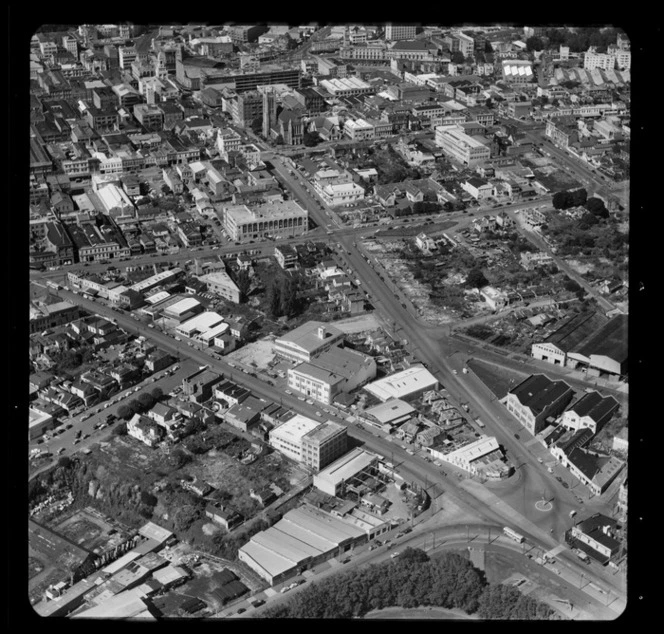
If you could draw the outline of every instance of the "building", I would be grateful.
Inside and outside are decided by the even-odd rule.
[[[232,240],[238,242],[269,238],[296,237],[302,235],[308,231],[308,211],[292,200],[286,201],[275,201],[262,205],[250,208],[245,205],[237,205],[224,208],[223,219],[225,231]]]
[[[311,320],[274,341],[274,353],[295,362],[309,362],[333,347],[343,342],[344,333],[333,325]]]
[[[371,85],[356,77],[348,77],[344,78],[335,78],[320,81],[318,85],[334,97],[341,98],[372,94],[375,90]]]
[[[585,394],[575,403],[564,412],[560,419],[560,424],[571,430],[590,429],[594,435],[603,427],[619,408],[619,403],[611,396],[603,397],[598,391],[592,391]]]
[[[465,133],[460,125],[444,125],[435,127],[435,142],[443,151],[448,156],[467,166],[471,167],[490,159],[490,148],[481,142],[470,136]]]
[[[413,398],[425,392],[425,391],[438,389],[439,383],[437,379],[421,364],[416,364],[402,371],[373,382],[363,388],[382,402],[388,401],[390,399],[401,399],[409,397]]]
[[[597,513],[578,523],[570,529],[570,535],[572,539],[586,546],[583,550],[602,563],[606,563],[620,551],[620,542],[617,536],[618,523],[614,520],[599,513]]]
[[[29,326],[29,333],[31,334],[44,331],[49,328],[54,328],[60,325],[66,324],[79,318],[81,314],[80,309],[77,305],[64,301],[48,304],[41,302],[34,301],[30,303]]]
[[[333,462],[313,476],[313,483],[314,487],[330,496],[341,497],[345,495],[348,482],[362,480],[364,475],[374,476],[378,471],[379,456],[361,448],[356,447]]]
[[[221,376],[206,368],[203,368],[184,378],[182,384],[183,394],[188,397],[192,402],[201,403],[211,399],[213,395],[212,388],[223,379]]]
[[[161,441],[165,434],[164,429],[155,422],[146,416],[135,413],[131,420],[127,422],[127,434],[139,440],[150,447],[155,447]]]
[[[346,392],[351,392],[376,376],[376,364],[373,358],[353,350],[341,348],[335,346],[319,355],[313,361],[301,363],[294,368],[288,368],[288,386],[297,391],[322,403],[330,404],[339,393]]]
[[[578,369],[583,369],[589,374],[595,376],[621,377],[626,373],[628,357],[627,335],[628,331],[628,316],[620,314],[609,320],[599,313],[584,313],[576,316],[565,322],[562,326],[543,341],[532,345],[531,354],[534,358],[544,360],[557,365],[563,365]]]
[[[512,84],[524,84],[534,82],[536,79],[532,69],[532,63],[528,60],[506,59],[502,61],[502,77],[505,82]]]
[[[508,294],[490,286],[484,286],[479,292],[481,296],[493,311],[499,311],[504,309],[508,301]]]
[[[416,37],[417,27],[414,25],[401,25],[385,24],[385,40],[391,41],[406,40],[412,40]]]
[[[475,177],[474,176],[461,184],[461,188],[468,192],[474,198],[479,201],[488,199],[494,195],[494,187],[487,181],[483,179]]]
[[[240,290],[228,273],[224,270],[219,270],[198,277],[198,279],[206,284],[208,291],[219,295],[225,299],[234,303],[240,303],[241,297]]]
[[[364,418],[371,424],[379,426],[387,432],[409,421],[412,417],[417,415],[417,410],[405,401],[398,399],[390,399],[386,401],[364,410]]]
[[[289,270],[297,267],[298,263],[298,255],[296,250],[290,245],[287,244],[275,246],[274,252],[275,258],[283,270]]]
[[[507,408],[531,434],[536,435],[546,426],[548,417],[554,418],[561,414],[573,398],[574,393],[571,387],[563,381],[553,381],[541,373],[530,376],[510,391],[503,401]]]
[[[468,443],[459,448],[449,452],[439,451],[435,449],[428,449],[434,458],[442,460],[464,470],[473,475],[482,476],[497,479],[507,476],[510,471],[509,467],[505,462],[503,454],[495,437],[482,436],[476,440]]]
[[[332,421],[320,422],[306,417],[297,413],[295,416],[277,426],[269,432],[269,444],[287,457],[299,463],[306,465],[316,472],[346,452],[347,448],[347,434],[345,426]]]
[[[312,567],[336,555],[340,555],[350,549],[352,545],[367,540],[367,531],[353,522],[309,506],[302,506],[287,512],[274,526],[251,537],[250,541],[238,549],[238,559],[245,563],[270,584],[275,585],[284,581],[298,572]]]

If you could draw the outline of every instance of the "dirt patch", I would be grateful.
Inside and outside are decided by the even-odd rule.
[[[212,523],[207,523],[202,526],[202,529],[203,533],[209,536],[213,535],[218,532],[221,529],[214,524]]]
[[[376,330],[385,326],[385,325],[381,318],[375,313],[368,313],[370,314],[360,315],[355,317],[351,317],[334,322],[334,326],[343,332],[349,334]]]
[[[266,337],[258,341],[245,345],[240,349],[228,355],[227,359],[261,370],[267,369],[275,357],[273,347],[274,337]]]

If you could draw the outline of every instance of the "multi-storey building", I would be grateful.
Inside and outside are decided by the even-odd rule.
[[[272,446],[287,457],[311,468],[316,472],[346,452],[347,448],[347,433],[345,427],[332,421],[321,422],[310,419],[300,414],[296,414],[295,416],[279,425],[269,432],[269,441]]]
[[[474,166],[490,158],[490,148],[481,142],[464,133],[463,128],[459,125],[444,125],[436,127],[435,138],[435,142],[442,149],[445,154],[467,166]]]
[[[414,39],[416,35],[416,25],[401,25],[387,24],[385,27],[385,39],[389,41]]]
[[[208,291],[212,292],[234,303],[240,303],[240,290],[227,272],[223,270],[219,270],[204,275],[198,278],[207,285]]]
[[[343,342],[344,333],[333,325],[315,321],[310,321],[275,340],[274,345],[274,351],[276,355],[297,362],[309,362],[327,351]]]
[[[242,242],[270,237],[294,237],[302,235],[308,231],[308,211],[304,209],[294,201],[274,201],[267,204],[250,208],[245,205],[230,206],[224,209],[224,228],[227,234],[233,241]]]
[[[146,104],[138,104],[134,106],[133,111],[134,116],[139,123],[148,131],[157,131],[163,129],[164,114],[160,108],[154,105]]]
[[[553,381],[541,373],[530,376],[510,391],[504,399],[505,406],[531,434],[536,435],[545,427],[547,418],[557,416],[562,413],[573,398],[574,392],[572,388],[563,381]]]
[[[353,350],[336,347],[332,347],[308,363],[301,363],[297,367],[288,369],[288,383],[289,387],[305,395],[325,404],[331,403],[337,395],[343,392],[349,392],[359,387],[376,376],[376,365],[373,358]]]

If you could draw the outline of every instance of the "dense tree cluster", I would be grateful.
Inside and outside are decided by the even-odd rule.
[[[500,584],[492,584],[485,588],[479,600],[478,616],[485,619],[500,620],[533,620],[550,619],[554,613],[550,606],[522,593],[517,588]]]
[[[587,51],[589,47],[596,47],[600,52],[606,49],[608,45],[616,43],[617,39],[618,30],[614,28],[588,27],[577,27],[573,29],[552,27],[546,30],[541,36],[542,41],[546,39],[548,48],[557,48],[561,45],[569,47],[571,52],[583,52]]]
[[[459,609],[472,614],[482,608],[484,618],[501,618],[498,614],[507,612],[510,618],[520,618],[546,618],[550,617],[550,610],[543,608],[534,600],[518,602],[507,611],[495,604],[493,591],[485,600],[485,593],[494,586],[488,585],[483,574],[472,565],[470,561],[459,553],[447,552],[432,560],[422,550],[408,548],[394,561],[375,565],[338,575],[309,586],[287,604],[265,612],[264,616],[268,618],[354,618],[361,617],[372,611],[394,606],[409,608],[420,606],[435,606],[450,609]]]
[[[581,188],[573,191],[564,191],[556,192],[553,197],[552,202],[554,209],[563,210],[584,205],[587,199],[587,193],[585,189]]]
[[[289,318],[297,314],[301,308],[301,303],[298,299],[299,284],[296,278],[283,275],[273,277],[267,289],[267,305],[269,314],[274,318],[285,316]]]

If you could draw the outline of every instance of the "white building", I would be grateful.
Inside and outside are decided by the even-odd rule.
[[[336,460],[318,473],[314,475],[313,482],[314,487],[327,494],[332,496],[339,497],[343,494],[346,482],[356,477],[363,472],[378,470],[379,456],[375,454],[358,447],[357,447]]]
[[[347,446],[347,434],[345,426],[333,421],[320,422],[306,417],[297,413],[294,417],[282,423],[269,432],[269,444],[292,460],[305,465],[317,471],[324,467],[346,452]]]
[[[416,34],[416,25],[401,25],[385,24],[385,39],[389,41],[404,40],[411,40],[415,38]]]
[[[575,403],[563,413],[560,419],[560,424],[571,430],[590,429],[594,435],[599,431],[604,424],[610,419],[619,407],[618,403],[612,396],[602,397],[600,392],[592,391],[585,394]]]
[[[214,312],[207,311],[200,314],[182,323],[176,328],[176,332],[184,337],[193,338],[204,334],[208,331],[220,325],[224,320],[222,316]]]
[[[331,403],[337,395],[343,392],[351,392],[376,376],[376,364],[374,358],[353,350],[336,347],[332,347],[312,361],[299,364],[297,367],[288,369],[288,383],[289,387],[305,395],[325,404]]]
[[[433,449],[428,450],[434,458],[442,460],[462,469],[473,475],[479,475],[483,472],[486,472],[489,465],[495,461],[502,461],[503,456],[496,437],[483,436],[478,439],[463,446],[453,451],[446,453]]]
[[[218,270],[198,277],[198,279],[206,284],[209,291],[214,293],[234,303],[240,303],[240,290],[227,272],[223,270]]]
[[[274,341],[274,353],[293,361],[304,362],[309,362],[319,355],[342,342],[345,334],[333,325],[311,320]]]
[[[384,402],[392,398],[401,399],[410,396],[415,396],[432,389],[436,389],[440,386],[438,380],[423,366],[418,364],[399,372],[369,384],[364,387],[365,390],[373,395],[381,401]]]
[[[302,235],[308,231],[308,211],[292,200],[286,201],[275,201],[262,205],[250,208],[245,205],[238,205],[226,207],[223,214],[224,228],[227,234],[233,241],[242,242],[270,237],[294,237]]]
[[[366,120],[360,119],[355,120],[349,119],[344,123],[344,133],[354,141],[369,140],[374,140],[374,126],[369,123]]]
[[[481,142],[466,134],[460,125],[444,125],[435,127],[435,142],[443,151],[447,155],[465,165],[470,166],[474,166],[490,158],[490,148],[485,145]]]
[[[319,85],[332,95],[336,97],[347,97],[373,93],[374,91],[371,85],[356,77],[347,77],[345,78],[335,78],[321,81]]]

